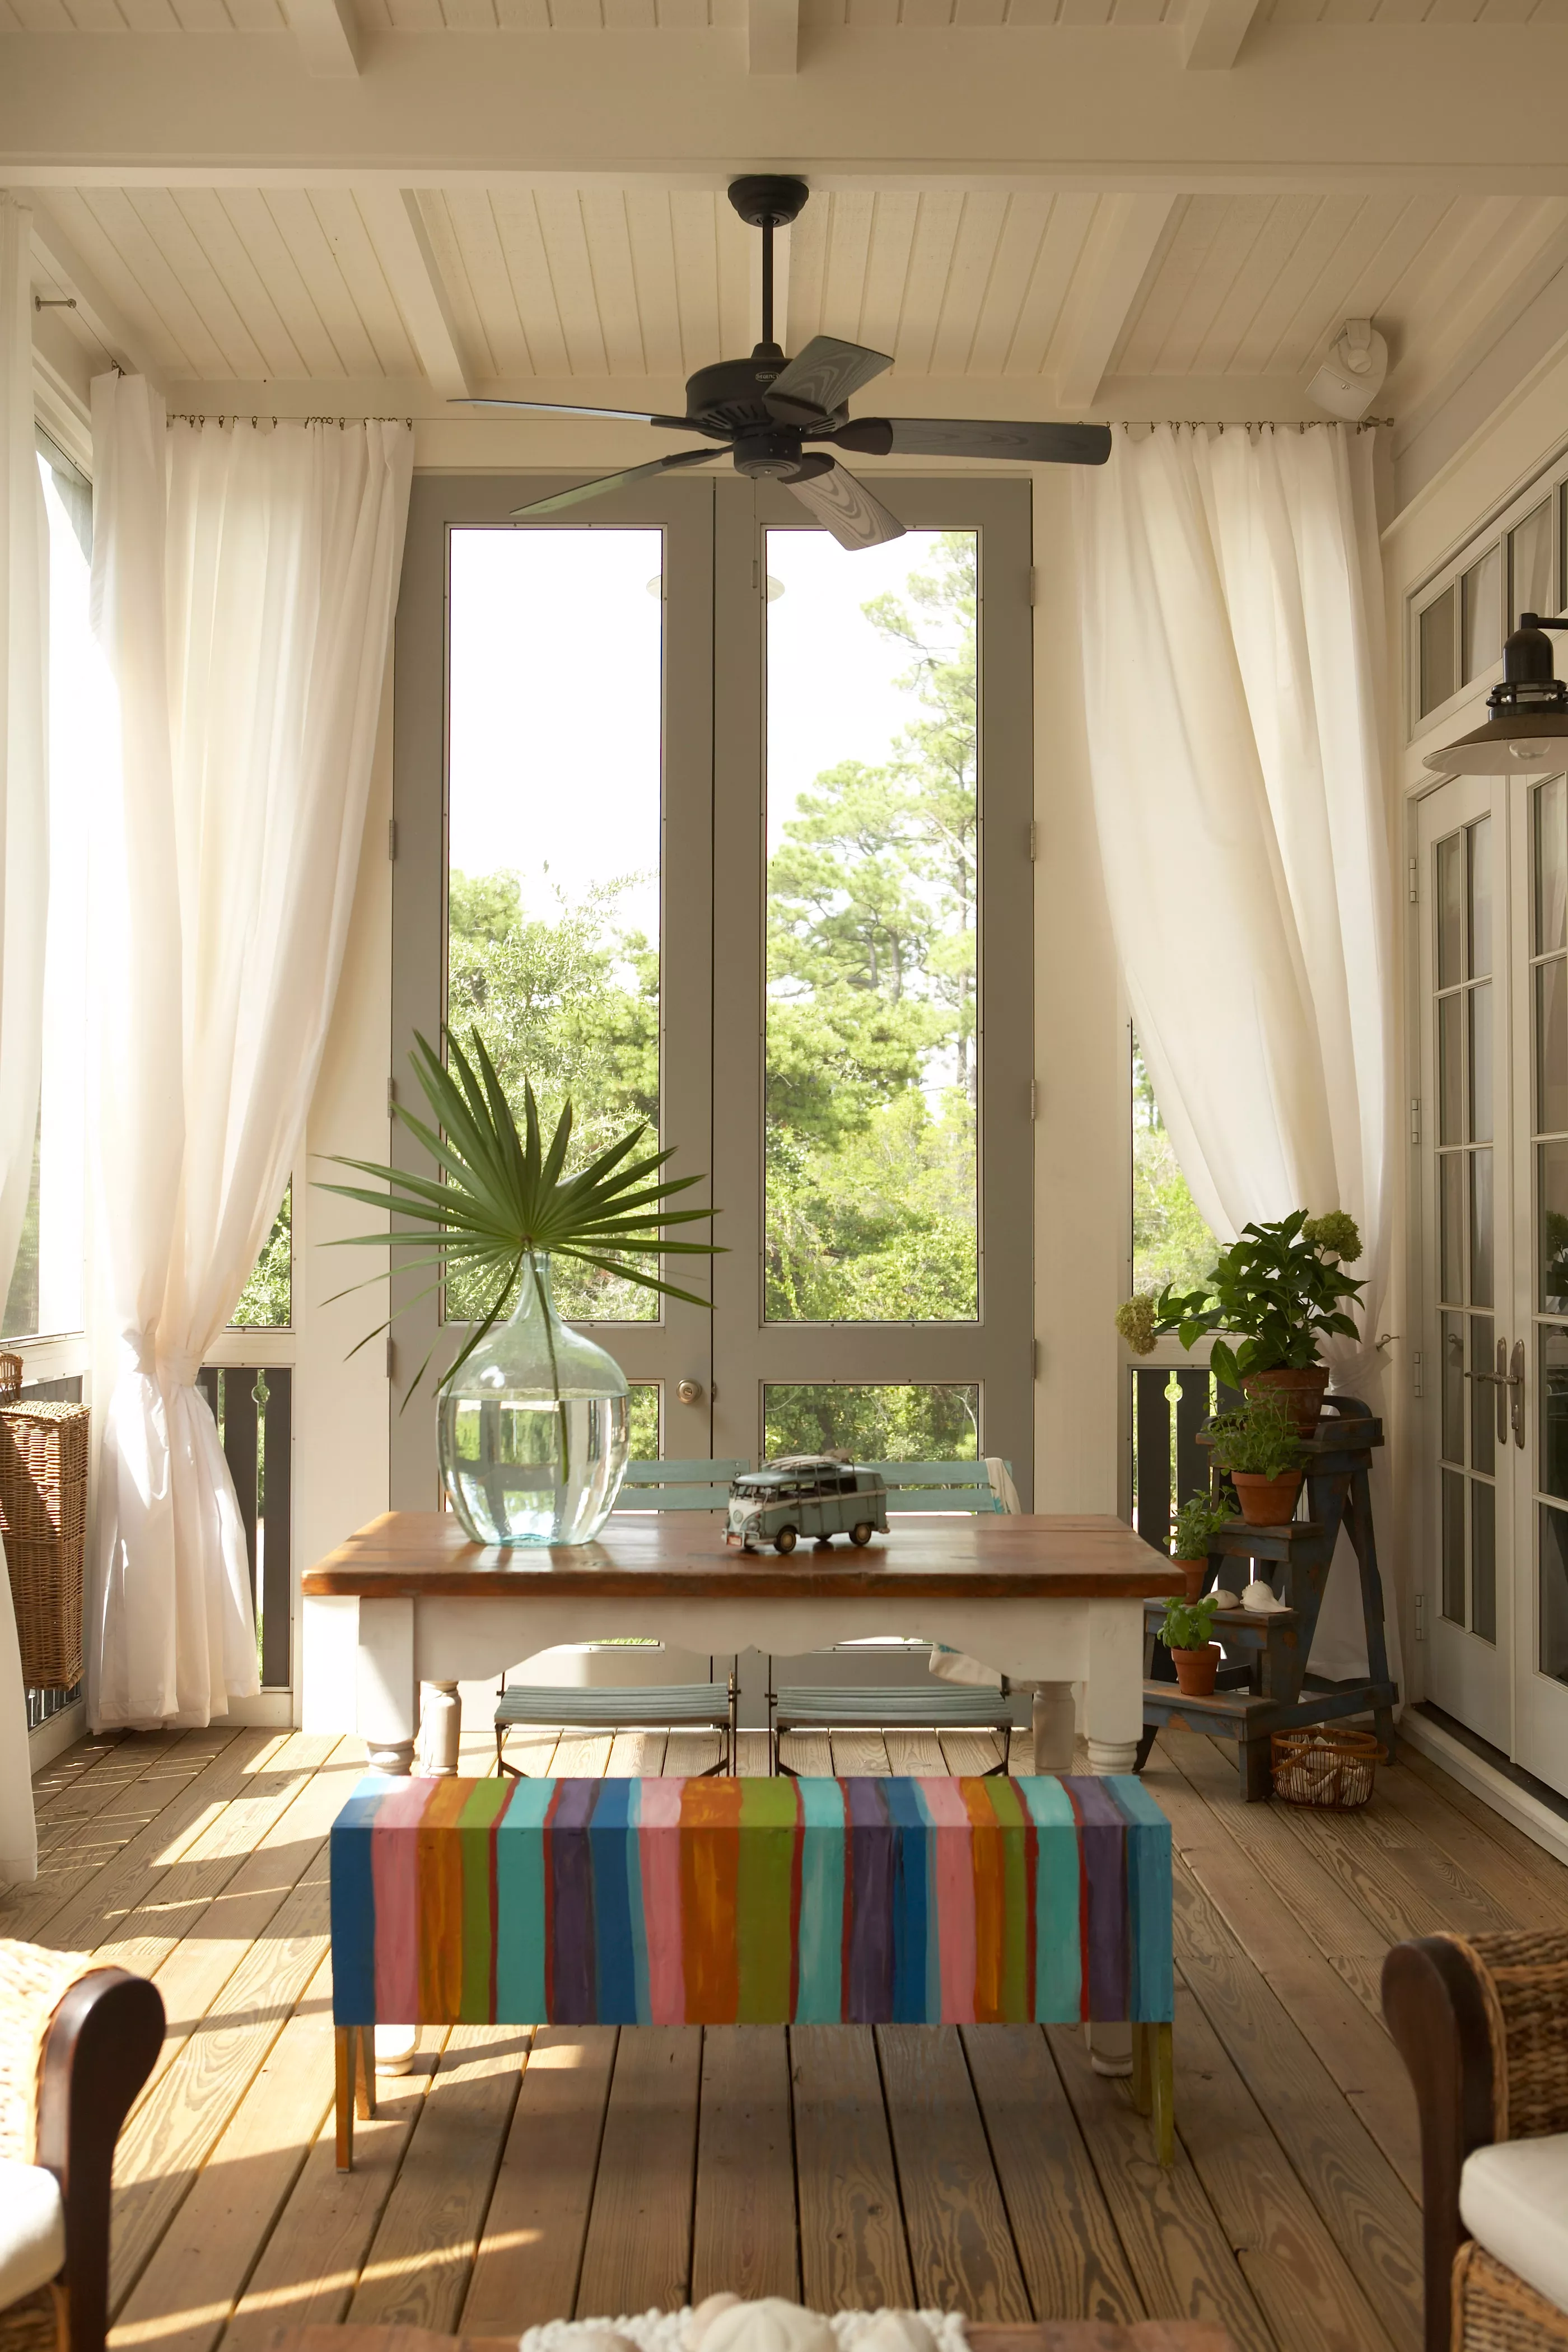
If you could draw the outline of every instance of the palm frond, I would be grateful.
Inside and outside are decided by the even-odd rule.
[[[363,1347],[459,1270],[479,1292],[483,1310],[447,1376],[458,1371],[493,1328],[526,1267],[544,1253],[560,1255],[647,1290],[702,1307],[710,1302],[661,1278],[653,1266],[632,1262],[671,1255],[715,1255],[719,1244],[676,1236],[675,1229],[711,1219],[713,1209],[671,1205],[703,1179],[661,1175],[673,1149],[637,1153],[648,1131],[643,1122],[595,1152],[574,1174],[565,1173],[574,1129],[574,1107],[564,1104],[547,1145],[532,1084],[524,1081],[521,1128],[481,1034],[474,1028],[465,1047],[450,1031],[442,1030],[445,1055],[417,1033],[410,1060],[430,1118],[394,1102],[394,1117],[435,1165],[431,1175],[341,1154],[330,1161],[371,1183],[317,1181],[317,1187],[387,1216],[387,1230],[333,1237],[327,1245],[424,1252],[395,1259],[400,1272],[437,1269],[437,1279],[401,1304],[360,1343]],[[333,1295],[339,1299],[385,1277],[374,1276]],[[432,1359],[427,1354],[407,1392],[413,1395]]]

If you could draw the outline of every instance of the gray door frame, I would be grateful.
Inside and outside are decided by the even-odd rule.
[[[397,619],[395,688],[392,1069],[402,1102],[416,1091],[407,1059],[416,1031],[434,1040],[446,1013],[449,540],[453,528],[484,526],[525,530],[651,527],[663,532],[664,623],[661,850],[660,1097],[663,1142],[677,1148],[676,1173],[710,1168],[711,877],[712,483],[680,479],[605,499],[559,522],[511,523],[510,510],[561,488],[557,478],[422,476],[414,482]],[[710,1456],[710,1312],[667,1298],[658,1321],[606,1322],[589,1327],[633,1381],[661,1386],[663,1452],[678,1458]],[[458,1344],[443,1345],[432,1298],[400,1317],[389,1361],[392,1507],[430,1510],[440,1505],[432,1374],[411,1400],[408,1386],[430,1346],[438,1346],[431,1371],[438,1377]],[[390,1156],[395,1165],[421,1165],[423,1154],[395,1121]],[[708,1296],[707,1264],[687,1259],[678,1278],[682,1287]],[[423,1278],[394,1276],[394,1299],[410,1297]],[[689,1378],[700,1388],[696,1404],[681,1405],[677,1384]]]
[[[931,1381],[979,1387],[983,1451],[1008,1458],[1026,1509],[1033,1488],[1033,990],[1031,495],[1026,480],[878,479],[878,494],[913,529],[977,529],[980,534],[980,1319],[963,1324],[769,1324],[763,1319],[763,1043],[764,949],[764,530],[801,523],[800,505],[773,485],[670,479],[602,501],[558,523],[510,524],[510,510],[559,486],[541,478],[421,475],[414,485],[397,620],[395,688],[392,1071],[402,1101],[414,1087],[406,1059],[416,1030],[433,1038],[445,1013],[448,542],[453,527],[563,528],[656,526],[664,530],[665,634],[660,1032],[663,1140],[678,1148],[677,1170],[710,1170],[726,1254],[713,1262],[713,1313],[665,1299],[660,1321],[591,1326],[633,1381],[660,1383],[665,1454],[760,1456],[765,1382]],[[400,1317],[389,1361],[392,1507],[432,1509],[438,1501],[432,1375],[410,1400],[412,1375],[440,1335],[433,1299]],[[389,1155],[395,1164],[418,1165],[419,1154],[395,1122]],[[394,1274],[394,1301],[410,1297],[422,1278]],[[705,1291],[705,1270],[686,1262],[681,1286]],[[677,1400],[681,1380],[701,1390],[693,1405]],[[453,1352],[437,1345],[434,1375]]]
[[[714,842],[716,1003],[714,1177],[728,1254],[715,1263],[715,1450],[723,1455],[761,1455],[764,1385],[771,1382],[974,1384],[979,1390],[982,1452],[1008,1458],[1026,1509],[1033,1494],[1032,1063],[1033,993],[1031,494],[1027,481],[878,477],[877,494],[910,528],[979,531],[979,823],[980,1318],[975,1323],[768,1323],[763,1315],[763,1055],[765,923],[765,533],[768,528],[809,526],[797,500],[777,486],[721,479],[717,489]]]

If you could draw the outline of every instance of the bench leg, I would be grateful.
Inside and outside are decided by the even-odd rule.
[[[1032,1729],[1034,1770],[1037,1775],[1068,1775],[1072,1773],[1075,1713],[1071,1683],[1036,1683],[1032,1698]]]
[[[1149,2116],[1152,2110],[1152,2081],[1149,2039],[1150,2029],[1146,2024],[1135,2023],[1132,2029],[1132,2068],[1131,2085],[1134,2106],[1140,2115]]]
[[[350,2030],[357,2034],[357,2054],[353,2070],[354,2103],[356,2117],[361,2120],[375,2120],[377,2113],[375,2089],[374,2030],[372,2026]]]
[[[1151,2106],[1155,2152],[1161,2167],[1168,2169],[1174,2161],[1173,2080],[1173,2027],[1169,2022],[1147,2024],[1137,2031],[1147,2039],[1148,2053],[1147,2063],[1151,2086]]]
[[[335,2029],[335,2120],[336,2169],[340,2172],[352,2172],[354,2116],[354,2080],[359,2029],[340,2026]]]

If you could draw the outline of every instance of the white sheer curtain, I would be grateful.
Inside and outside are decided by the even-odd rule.
[[[107,377],[94,383],[94,622],[120,690],[119,741],[91,839],[89,1158],[95,1189],[94,1394],[102,1398],[88,1682],[92,1725],[202,1725],[258,1685],[244,1536],[229,1475],[195,1372],[234,1308],[278,1207],[302,1134],[344,950],[397,590],[412,467],[412,433],[400,424],[173,424],[144,380]]]
[[[1372,435],[1339,427],[1210,430],[1159,426],[1142,439],[1119,431],[1110,463],[1079,479],[1086,717],[1106,887],[1138,1037],[1165,1122],[1198,1206],[1220,1237],[1299,1207],[1351,1212],[1364,1239],[1363,1342],[1330,1345],[1335,1383],[1379,1409],[1382,1372],[1376,1348],[1387,1285],[1392,990],[1385,823],[1381,765],[1382,608],[1372,488]],[[1324,1673],[1350,1675],[1363,1658],[1357,1595],[1342,1565],[1331,1584],[1313,1661]]]
[[[35,446],[29,210],[0,194],[0,1306],[9,1287],[29,1192],[40,1081],[43,982],[48,881],[47,709],[47,527]],[[23,1680],[9,1582],[0,1552],[0,1879],[23,1880],[37,1876],[37,1853]]]

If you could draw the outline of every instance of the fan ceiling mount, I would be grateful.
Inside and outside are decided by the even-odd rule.
[[[905,527],[832,452],[837,449],[869,456],[899,455],[1038,463],[1102,464],[1110,457],[1110,433],[1105,425],[991,420],[848,418],[849,397],[892,364],[891,356],[821,334],[789,360],[773,339],[773,234],[797,217],[811,192],[799,178],[758,173],[731,183],[728,197],[742,219],[762,232],[762,337],[748,358],[719,362],[697,371],[687,383],[687,414],[682,416],[487,397],[467,404],[647,425],[661,430],[696,433],[717,446],[675,454],[581,484],[513,511],[531,518],[557,512],[626,485],[731,456],[735,470],[754,479],[776,479],[792,491],[842,546],[853,551],[902,536]]]

